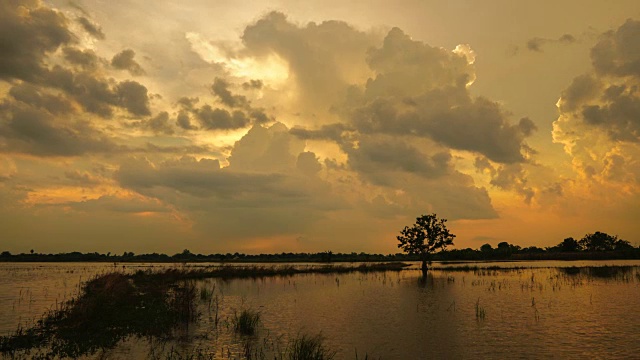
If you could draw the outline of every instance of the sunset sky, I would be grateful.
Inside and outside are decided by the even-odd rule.
[[[596,1],[431,0],[411,1],[135,1],[1,0],[0,5],[0,249],[15,252],[179,252],[186,248],[195,253],[236,252],[254,253],[315,251],[398,253],[396,235],[420,215],[434,212],[446,219],[458,249],[505,241],[522,246],[553,246],[569,236],[577,238],[599,230],[640,245],[640,2],[636,0]]]

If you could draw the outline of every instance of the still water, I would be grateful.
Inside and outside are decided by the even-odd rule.
[[[197,283],[198,288],[207,288],[214,296],[216,306],[211,299],[199,301],[200,321],[189,329],[187,339],[174,345],[185,351],[198,350],[218,358],[241,357],[243,340],[228,330],[230,318],[243,308],[260,311],[261,323],[255,347],[265,346],[270,341],[271,350],[299,334],[322,334],[328,347],[336,351],[336,359],[363,359],[366,353],[369,359],[494,358],[621,358],[640,358],[640,261],[598,261],[554,262],[478,263],[445,265],[436,263],[425,280],[417,267],[399,272],[334,275],[309,274],[275,278],[231,280],[208,279]],[[74,296],[82,282],[98,274],[116,270],[126,272],[174,265],[142,264],[121,265],[84,263],[65,263],[28,264],[0,263],[0,335],[7,335],[20,325],[27,326],[57,304]],[[152,346],[141,341],[132,340],[101,356],[105,358],[129,358],[148,357]],[[215,326],[216,312],[220,324]]]

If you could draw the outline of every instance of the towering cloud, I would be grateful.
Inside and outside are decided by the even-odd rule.
[[[567,152],[573,157],[575,168],[582,176],[600,181],[609,181],[626,182],[633,178],[635,192],[640,190],[637,182],[640,177],[640,167],[638,163],[640,135],[640,95],[637,91],[640,81],[640,21],[628,20],[616,30],[602,34],[595,46],[591,49],[592,71],[575,78],[568,88],[564,90],[558,104],[560,115],[554,125],[553,140],[564,145]]]

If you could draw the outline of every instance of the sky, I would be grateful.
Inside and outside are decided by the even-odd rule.
[[[15,252],[99,252],[174,253],[187,249],[195,253],[351,252],[396,253],[398,233],[422,214],[436,213],[456,236],[456,249],[505,242],[522,246],[550,246],[600,230],[640,246],[640,4],[637,0],[597,1],[575,0],[541,1],[486,0],[398,1],[134,1],[1,0],[0,5],[0,250]]]

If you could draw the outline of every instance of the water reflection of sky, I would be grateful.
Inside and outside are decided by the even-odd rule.
[[[330,275],[312,274],[281,278],[248,279],[228,281],[209,279],[198,284],[215,290],[220,299],[220,317],[228,319],[237,309],[252,308],[262,312],[263,333],[286,342],[289,337],[301,333],[322,333],[331,348],[338,350],[338,358],[355,358],[355,352],[375,358],[526,358],[635,357],[640,349],[640,270],[640,261],[574,262],[541,261],[535,262],[482,263],[445,265],[436,263],[426,279],[422,279],[419,270],[381,273]],[[81,281],[114,268],[112,264],[0,264],[0,332],[5,335],[27,319],[37,317],[60,301],[73,295]],[[198,340],[199,345],[220,349],[225,343],[240,347],[239,340],[228,334]],[[202,321],[194,333],[206,334],[213,327],[211,313],[205,304],[201,303]],[[481,267],[473,271],[445,271],[438,268],[465,265]],[[619,270],[593,271],[582,266],[628,266]],[[149,265],[125,265],[124,271],[133,271]],[[477,310],[483,310],[485,317],[478,317]]]

